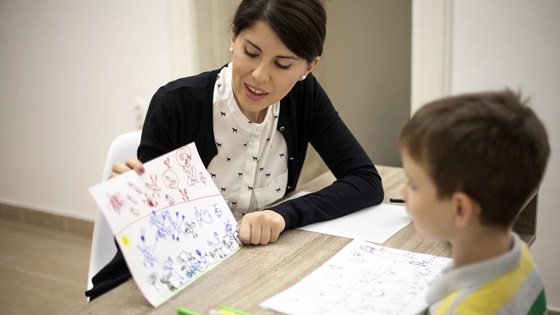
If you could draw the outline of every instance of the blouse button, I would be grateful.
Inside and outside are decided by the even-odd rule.
[[[295,159],[294,158],[292,155],[289,159],[290,161]]]
[[[284,125],[283,127],[282,125],[279,129],[280,132],[283,132],[285,129]]]
[[[287,189],[290,190],[292,189],[292,186],[287,186]]]

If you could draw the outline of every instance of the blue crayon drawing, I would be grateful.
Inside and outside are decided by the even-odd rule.
[[[198,222],[199,226],[203,226],[203,222],[209,224],[213,222],[213,221],[212,217],[207,209],[205,209],[199,210],[198,207],[195,206],[195,217]]]
[[[154,244],[151,245],[147,244],[147,241],[144,233],[145,231],[146,230],[142,229],[140,238],[141,242],[137,247],[143,255],[144,257],[144,267],[154,267],[155,263],[158,263],[157,259],[154,254],[155,249],[157,244],[157,237],[155,240]]]
[[[153,306],[158,306],[222,260],[241,248],[242,244],[239,238],[239,227],[230,209],[212,180],[199,156],[195,145],[193,143],[145,163],[145,173],[141,175],[131,172],[126,173],[93,187],[90,191],[109,223],[133,277],[144,295]]]

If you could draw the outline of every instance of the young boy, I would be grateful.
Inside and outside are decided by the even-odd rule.
[[[419,234],[426,239],[449,241],[453,247],[453,262],[442,275],[431,283],[427,298],[429,305],[428,314],[545,314],[547,310],[543,283],[528,248],[512,230],[516,216],[537,189],[545,171],[550,149],[545,128],[532,110],[513,91],[504,91],[461,95],[431,102],[420,109],[405,126],[400,135],[399,144],[403,165],[409,180],[403,191],[406,207]]]

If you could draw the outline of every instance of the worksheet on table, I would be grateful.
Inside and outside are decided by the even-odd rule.
[[[448,258],[417,253],[386,247],[362,240],[353,240],[324,264],[290,288],[262,302],[260,306],[264,308],[291,315],[328,315],[343,314],[352,315],[375,314],[421,314],[427,307],[425,296],[429,282],[439,276],[444,268],[452,261]]]

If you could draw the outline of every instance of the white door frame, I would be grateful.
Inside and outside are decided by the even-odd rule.
[[[427,102],[437,98],[449,95],[451,83],[450,77],[451,71],[452,3],[452,0],[412,0],[412,59],[411,92],[411,116],[420,107]]]

